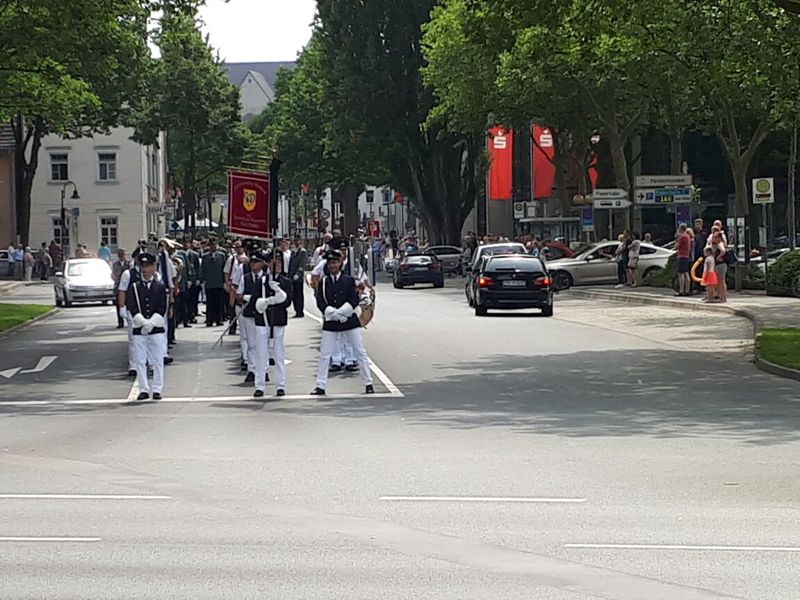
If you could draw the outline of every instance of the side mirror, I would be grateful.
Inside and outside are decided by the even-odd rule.
[[[55,273],[55,277],[63,277],[63,272],[60,271]]]

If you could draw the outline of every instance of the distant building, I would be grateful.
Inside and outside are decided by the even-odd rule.
[[[155,205],[165,203],[167,166],[164,152],[166,135],[161,134],[158,146],[144,146],[131,140],[133,129],[115,128],[107,135],[67,140],[55,135],[46,136],[43,140],[39,158],[39,166],[33,184],[31,202],[30,242],[32,247],[56,239],[72,256],[76,243],[85,244],[93,254],[103,241],[114,250],[120,246],[132,250],[138,240],[152,232],[163,236],[168,226],[165,212]],[[67,223],[62,227],[60,213],[62,188],[67,181],[75,182],[80,200],[71,200],[72,186],[66,186],[65,204]]]
[[[242,120],[247,123],[262,113],[263,111],[275,98],[275,85],[279,71],[283,68],[293,69],[297,66],[295,62],[251,62],[246,63],[226,63],[230,81],[240,89],[242,108]]]

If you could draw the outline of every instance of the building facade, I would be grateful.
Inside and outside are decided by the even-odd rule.
[[[293,69],[297,64],[293,62],[251,62],[249,63],[226,63],[230,82],[239,88],[242,107],[241,114],[243,120],[246,124],[261,114],[264,109],[275,99],[275,83],[280,69]]]
[[[16,228],[16,210],[14,176],[15,171],[14,148],[14,140],[11,125],[1,125],[0,130],[0,248],[7,248],[9,244],[17,241]]]
[[[131,250],[139,240],[152,233],[162,237],[167,228],[166,217],[159,205],[164,205],[167,185],[167,167],[164,154],[165,136],[161,133],[158,146],[144,146],[132,141],[133,129],[116,128],[110,134],[69,140],[53,135],[44,138],[40,152],[39,166],[32,189],[31,206],[30,241],[32,246],[53,240],[60,242],[68,255],[73,255],[76,243],[85,244],[93,254],[103,241],[114,250],[120,246]],[[61,222],[61,206],[62,192],[66,217],[65,227]],[[73,199],[73,186],[73,182],[80,199]]]

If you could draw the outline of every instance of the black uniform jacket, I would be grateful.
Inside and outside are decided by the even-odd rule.
[[[157,313],[166,318],[167,308],[167,291],[165,285],[161,282],[154,279],[149,283],[149,290],[147,284],[141,278],[129,286],[126,296],[126,307],[130,313],[132,318],[141,313],[147,320]],[[152,330],[150,334],[156,334],[165,333],[165,328],[159,327]],[[142,335],[141,328],[133,328],[133,335]]]
[[[359,303],[359,296],[354,278],[345,274],[339,274],[338,281],[334,282],[333,277],[326,274],[321,281],[316,290],[316,296],[317,306],[323,316],[327,307],[341,308],[347,302],[355,309]],[[337,321],[324,321],[323,326],[324,331],[338,332],[351,330],[362,326],[357,316],[353,313],[344,324]]]

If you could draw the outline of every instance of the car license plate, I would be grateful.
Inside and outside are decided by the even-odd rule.
[[[503,282],[503,287],[516,288],[527,287],[527,282],[523,280],[508,280]]]
[[[428,269],[428,267],[414,267],[413,271],[427,271]]]

